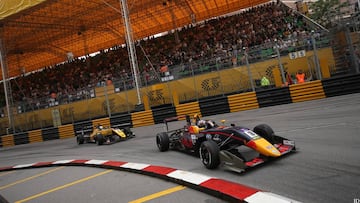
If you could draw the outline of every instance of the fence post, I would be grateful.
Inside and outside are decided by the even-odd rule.
[[[345,34],[347,46],[349,47],[349,49],[351,57],[351,61],[352,65],[354,65],[355,72],[358,73],[359,73],[359,66],[353,45],[352,39],[350,35],[349,24],[348,22],[345,26],[346,27]]]
[[[252,90],[253,91],[255,91],[255,89],[252,76],[250,69],[250,67],[248,59],[248,53],[245,47],[244,53],[246,62],[247,70],[248,70],[248,74]]]
[[[315,34],[313,30],[311,32],[311,40],[313,47],[313,51],[314,55],[315,65],[317,76],[317,78],[318,80],[322,80],[322,74],[320,66],[319,59],[317,53],[316,41],[314,35]]]
[[[107,84],[104,86],[104,89],[105,97],[107,108],[109,118],[111,118],[111,111],[109,101],[108,95]]]
[[[279,49],[279,45],[276,39],[275,40],[275,46],[277,54],[278,61],[281,73],[282,79],[283,84],[286,84],[286,80],[284,72],[284,69],[282,64],[281,57]]]

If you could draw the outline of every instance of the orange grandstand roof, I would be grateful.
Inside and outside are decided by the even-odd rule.
[[[24,72],[29,72],[62,62],[67,59],[67,53],[71,52],[76,57],[82,56],[125,43],[124,26],[121,11],[121,5],[119,0],[2,0],[0,4],[0,47],[8,72],[7,77],[18,76]],[[145,0],[127,0],[134,41],[140,39],[196,22],[233,12],[268,2],[267,0]],[[0,79],[4,79],[0,71]]]

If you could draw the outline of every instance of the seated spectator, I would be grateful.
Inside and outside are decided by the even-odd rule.
[[[169,70],[167,65],[162,65],[160,68],[161,77],[164,77],[169,75]]]

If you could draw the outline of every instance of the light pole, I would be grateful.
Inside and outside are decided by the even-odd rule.
[[[5,96],[6,106],[8,117],[9,126],[13,131],[14,129],[14,124],[13,119],[12,112],[10,109],[9,99],[8,94],[9,94],[7,84],[6,74],[7,75],[5,71],[6,67],[5,57],[3,55],[3,46],[1,38],[0,39],[0,62],[2,74],[2,80],[4,88],[4,92]]]
[[[130,64],[132,69],[133,75],[135,82],[136,90],[137,92],[138,106],[142,104],[140,92],[139,88],[138,75],[138,67],[135,49],[134,43],[133,41],[132,30],[130,22],[127,4],[127,1],[125,0],[119,0],[120,4],[120,5],[122,8],[122,13],[125,25],[126,35],[126,39],[129,55]]]

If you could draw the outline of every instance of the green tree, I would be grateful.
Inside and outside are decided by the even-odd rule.
[[[343,3],[338,0],[319,0],[314,2],[313,2],[309,5],[310,11],[311,9],[310,18],[311,18],[322,25],[328,28],[334,27],[336,23],[344,14],[344,8],[348,7],[349,6],[348,2],[343,2]]]

